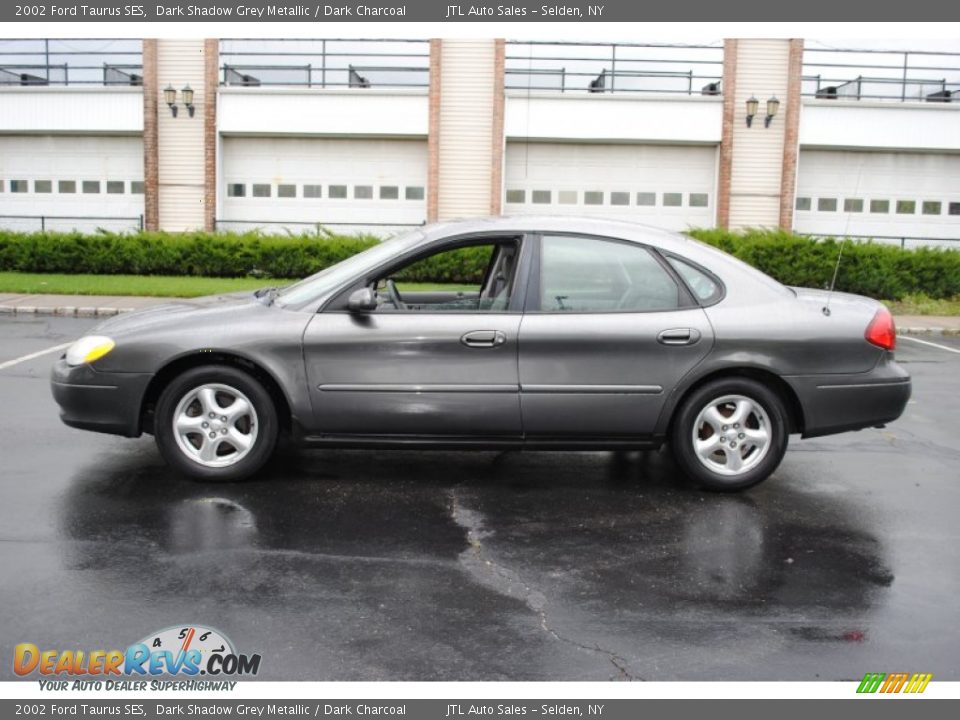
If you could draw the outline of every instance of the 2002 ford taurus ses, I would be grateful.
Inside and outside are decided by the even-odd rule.
[[[72,345],[52,370],[52,387],[65,424],[130,437],[153,432],[162,455],[174,468],[201,480],[232,480],[252,475],[268,461],[282,432],[306,442],[356,446],[573,449],[648,449],[669,442],[681,471],[705,487],[723,490],[743,489],[768,477],[782,461],[790,433],[811,437],[880,425],[900,417],[911,392],[909,375],[894,362],[895,327],[884,306],[865,297],[785,286],[724,253],[683,236],[629,223],[588,219],[526,217],[468,221],[424,227],[385,242],[286,288],[178,302],[110,319]],[[410,286],[430,268],[461,268],[473,284]]]

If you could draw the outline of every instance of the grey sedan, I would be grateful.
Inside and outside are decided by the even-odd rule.
[[[730,256],[684,236],[634,224],[593,219],[524,217],[478,220],[428,226],[387,241],[286,288],[178,302],[113,318],[76,342],[53,367],[51,384],[65,424],[130,437],[152,432],[166,461],[183,473],[202,480],[234,480],[254,474],[268,462],[282,434],[317,445],[543,449],[654,449],[668,442],[682,471],[703,486],[732,491],[756,484],[774,472],[785,453],[789,434],[811,437],[881,425],[901,416],[910,394],[910,377],[894,360],[895,330],[891,315],[879,302],[857,296],[784,286]]]

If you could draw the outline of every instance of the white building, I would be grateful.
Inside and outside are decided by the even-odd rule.
[[[709,46],[457,40],[167,40],[9,40],[0,43],[0,226],[23,228],[154,228],[165,229],[366,230],[382,234],[435,219],[503,213],[572,213],[624,217],[664,227],[782,227],[805,233],[878,237],[914,246],[920,241],[960,239],[960,53],[824,49],[813,41],[740,39]]]

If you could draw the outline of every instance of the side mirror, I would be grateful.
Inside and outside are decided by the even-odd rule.
[[[372,287],[363,287],[353,292],[348,299],[348,310],[352,312],[370,312],[376,310],[378,306],[377,296]]]

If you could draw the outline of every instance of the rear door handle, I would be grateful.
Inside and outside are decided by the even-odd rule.
[[[666,345],[691,345],[699,341],[701,336],[698,330],[691,328],[675,328],[664,330],[658,334],[657,339],[659,343]]]
[[[506,340],[506,336],[503,332],[496,330],[478,330],[466,333],[461,338],[461,342],[468,347],[475,348],[493,348],[505,344]]]

